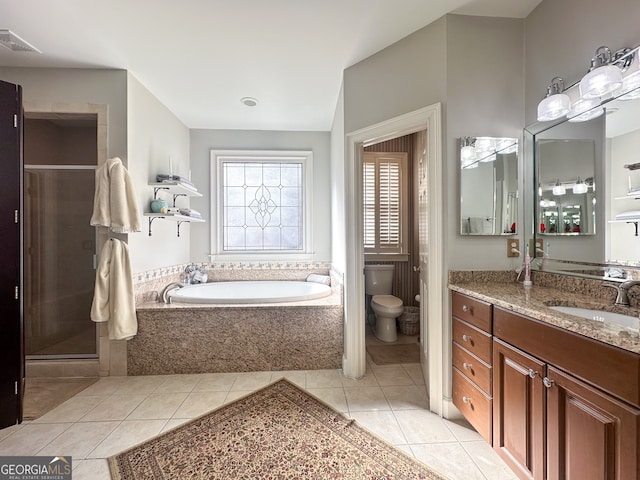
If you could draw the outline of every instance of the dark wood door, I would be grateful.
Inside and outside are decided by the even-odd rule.
[[[23,327],[21,294],[22,250],[21,228],[22,168],[22,129],[23,121],[21,91],[20,86],[0,81],[0,246],[0,328],[0,405],[0,428],[22,422],[22,402],[24,371]]]
[[[494,337],[493,358],[494,362],[493,383],[494,400],[493,405],[493,446],[499,455],[521,479],[530,479],[541,480],[545,478],[545,398],[546,392],[542,382],[545,364],[537,359],[499,340]]]
[[[639,459],[640,411],[552,367],[548,367],[547,379],[552,382],[548,389],[548,403],[547,410],[548,480],[627,480],[640,478]]]

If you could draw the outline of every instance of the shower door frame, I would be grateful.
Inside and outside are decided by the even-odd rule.
[[[26,360],[46,360],[75,359],[99,359],[99,325],[95,324],[95,353],[65,354],[27,354],[25,349],[25,356]],[[24,164],[23,168],[25,172],[25,183],[26,181],[26,170],[67,170],[82,171],[91,170],[95,172],[97,165],[74,165],[54,164],[50,165],[44,164]],[[95,247],[98,243],[98,235],[94,228],[94,240],[93,267],[95,271],[97,258],[97,250]],[[27,313],[25,307],[25,337],[26,339],[27,321]],[[25,210],[25,220],[27,212]],[[25,271],[27,266],[25,261]],[[87,316],[89,315],[89,311],[87,311]],[[27,240],[25,234],[25,241]]]

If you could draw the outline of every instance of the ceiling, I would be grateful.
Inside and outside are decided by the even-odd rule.
[[[448,13],[525,18],[541,0],[269,0],[19,0],[0,0],[0,29],[9,29],[43,53],[13,52],[0,46],[0,66],[23,67],[108,68],[127,69],[189,128],[330,131],[341,84],[343,70]],[[246,96],[258,98],[258,106],[248,108],[239,100]]]

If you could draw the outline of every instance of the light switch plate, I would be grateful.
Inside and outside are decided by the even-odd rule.
[[[519,257],[520,255],[519,250],[520,252],[519,243],[519,239],[514,238],[511,238],[507,239],[507,257]],[[513,250],[515,249],[516,251]]]

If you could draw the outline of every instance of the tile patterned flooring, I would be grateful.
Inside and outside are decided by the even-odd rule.
[[[443,419],[428,411],[428,401],[420,364],[377,366],[369,361],[366,376],[356,380],[346,378],[337,370],[116,377],[103,378],[39,419],[0,430],[0,455],[72,455],[74,468],[73,480],[101,480],[110,478],[106,458],[215,408],[254,391],[283,376],[357,421],[380,436],[453,480],[516,480],[515,476],[476,432],[467,426]]]

